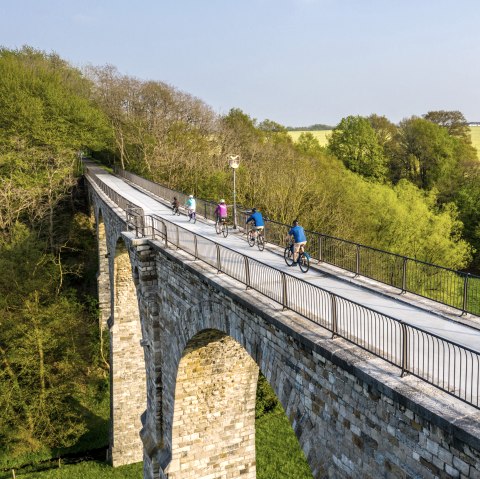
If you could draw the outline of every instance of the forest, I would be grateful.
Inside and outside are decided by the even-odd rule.
[[[293,143],[286,127],[267,119],[258,121],[236,107],[220,116],[201,100],[160,81],[145,81],[121,74],[114,66],[75,68],[55,54],[24,47],[17,50],[0,49],[0,361],[0,464],[3,469],[75,449],[84,437],[98,437],[97,430],[108,427],[95,411],[108,406],[108,353],[100,343],[95,276],[97,268],[95,231],[81,183],[80,151],[107,166],[117,166],[203,199],[232,201],[231,173],[226,158],[234,152],[242,159],[237,174],[237,201],[247,207],[258,206],[272,219],[289,224],[297,216],[306,228],[443,266],[479,274],[480,268],[480,161],[463,114],[457,111],[432,111],[394,123],[379,115],[345,117],[335,126],[327,146],[321,146],[308,131]]]

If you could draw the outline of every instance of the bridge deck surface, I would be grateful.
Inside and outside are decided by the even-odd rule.
[[[296,267],[288,267],[285,263],[283,257],[278,252],[278,247],[267,248],[261,253],[256,247],[252,248],[248,246],[244,235],[232,234],[225,238],[216,234],[212,222],[199,221],[195,224],[189,223],[186,215],[174,216],[168,206],[148,195],[133,187],[121,178],[112,175],[100,169],[95,168],[95,172],[101,180],[128,200],[143,208],[146,215],[155,214],[220,244],[228,247],[280,270],[303,279],[308,282],[376,311],[425,330],[476,351],[480,351],[480,330],[458,322],[454,322],[433,311],[422,309],[421,303],[417,306],[392,298],[373,290],[334,277],[321,271],[321,268],[311,268],[309,272],[304,274]]]

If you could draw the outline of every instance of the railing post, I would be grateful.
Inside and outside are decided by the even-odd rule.
[[[323,262],[323,250],[322,252],[323,244],[323,236],[321,235],[319,235],[318,240],[318,250],[319,248],[318,260],[319,262]]]
[[[289,309],[288,308],[287,287],[286,280],[286,276],[284,272],[282,272],[282,302],[283,310]]]
[[[205,201],[204,204],[204,218],[207,219],[207,205]]]
[[[357,243],[356,248],[356,267],[355,276],[358,276],[360,273],[360,247]]]
[[[178,250],[179,246],[179,228],[177,224],[176,227],[176,231],[177,235],[176,240],[176,247]]]
[[[250,288],[250,277],[249,264],[248,257],[246,256],[244,256],[245,277],[246,286],[246,290]]]
[[[165,245],[166,248],[168,248],[168,244],[167,229],[166,225],[162,220],[162,222],[164,229]]]
[[[401,377],[403,377],[408,374],[408,338],[406,324],[402,321],[400,321],[401,328],[402,332],[402,360],[401,369],[402,367]]]
[[[407,277],[406,279],[407,273],[407,257],[403,257],[403,261],[402,280],[402,290],[401,294],[407,293],[406,292],[406,287]]]
[[[468,296],[468,279],[470,275],[470,273],[467,273],[464,278],[463,297],[462,312],[462,316],[466,314],[467,310]]]
[[[217,263],[217,273],[220,273],[221,271],[221,264],[220,251],[220,247],[218,243],[216,243],[216,247]]]
[[[332,323],[332,339],[333,339],[337,336],[338,332],[338,319],[337,304],[337,300],[335,295],[331,293],[331,303]]]
[[[197,236],[195,233],[194,238],[194,255],[196,261],[198,258],[198,247],[197,240]]]

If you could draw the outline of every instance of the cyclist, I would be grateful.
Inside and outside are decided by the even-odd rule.
[[[254,237],[256,238],[257,234],[263,234],[264,226],[264,222],[262,214],[255,208],[253,208],[249,217],[246,221],[247,224],[251,222],[253,222],[254,228]]]
[[[189,222],[193,219],[195,223],[196,219],[196,202],[193,196],[194,195],[189,195],[189,197],[186,202],[185,206],[188,212],[189,220]]]
[[[303,227],[299,225],[298,221],[299,220],[295,219],[291,228],[288,233],[291,240],[293,239],[294,243],[293,257],[294,265],[297,261],[298,254],[300,250],[303,251],[304,249],[304,245],[306,244],[307,240]]]
[[[227,206],[224,199],[221,199],[219,203],[218,203],[214,213],[215,215],[216,224],[220,222],[221,221],[225,221],[228,215]]]
[[[175,214],[178,211],[180,204],[176,196],[173,197],[172,205],[172,209]]]

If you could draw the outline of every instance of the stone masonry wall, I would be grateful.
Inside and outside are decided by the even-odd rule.
[[[150,358],[156,358],[155,370],[162,373],[156,378],[151,375],[148,384],[150,399],[143,425],[143,437],[148,437],[144,461],[146,478],[164,478],[166,472],[175,471],[174,478],[228,477],[222,474],[209,475],[204,467],[194,468],[194,460],[183,472],[176,461],[185,452],[180,445],[178,428],[191,424],[192,438],[201,441],[195,430],[197,423],[208,424],[204,412],[196,408],[178,407],[184,390],[208,389],[212,383],[206,374],[202,384],[189,365],[186,370],[182,360],[191,340],[202,331],[215,330],[227,335],[244,348],[264,373],[285,409],[315,478],[390,478],[480,477],[480,412],[414,377],[401,378],[398,369],[341,339],[331,339],[328,332],[291,312],[282,312],[281,307],[221,274],[177,251],[165,249],[158,243],[141,240],[131,240],[143,253],[150,247],[149,280],[144,283],[139,270],[139,289],[141,298],[148,296],[155,306],[150,314],[142,317],[147,337],[154,331]],[[209,442],[205,440],[199,446],[209,464],[226,459],[209,455]],[[213,432],[221,442],[231,432],[226,428]],[[228,461],[240,462],[232,450]],[[210,405],[219,390],[212,388]],[[154,264],[157,269],[154,282],[151,269]],[[217,414],[224,414],[219,406]]]

